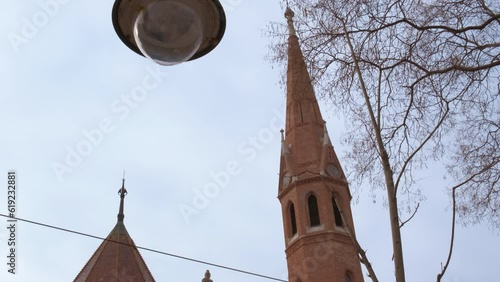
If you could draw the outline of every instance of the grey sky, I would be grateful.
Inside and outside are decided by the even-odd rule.
[[[19,195],[17,216],[103,237],[111,231],[116,221],[122,172],[126,172],[125,225],[137,245],[286,279],[286,266],[280,204],[276,197],[279,165],[279,128],[283,127],[284,90],[279,87],[280,72],[264,60],[270,40],[262,35],[269,21],[284,21],[278,1],[222,0],[227,16],[227,29],[223,41],[212,53],[198,60],[177,66],[160,68],[129,50],[117,37],[110,22],[113,1],[41,0],[37,1],[9,1],[1,11],[0,78],[2,89],[0,96],[0,172],[17,169],[19,177]],[[18,275],[7,274],[6,221],[1,219],[0,227],[0,281],[72,281],[98,246],[100,241],[24,223],[18,225]],[[421,174],[426,200],[412,222],[403,228],[403,242],[409,281],[433,281],[446,258],[449,239],[450,218],[449,203],[439,166],[431,164],[431,169]],[[455,253],[445,282],[496,281],[500,240],[485,225],[458,229]],[[352,206],[357,234],[381,281],[392,281],[391,246],[387,212],[383,206],[383,193],[378,193],[374,203],[367,186],[353,194],[360,201]],[[211,269],[213,281],[267,281],[262,279],[147,252],[140,251],[157,281],[200,281],[206,269]],[[332,140],[341,160],[345,149],[339,143],[342,125],[329,107],[321,104]],[[4,179],[0,187],[0,213],[6,213],[6,184]],[[193,199],[208,186],[213,192],[207,200],[193,204]],[[129,96],[141,86],[147,90],[146,94],[127,103]],[[55,163],[67,166],[71,171],[57,174],[53,171]],[[67,156],[79,148],[87,154],[80,159]],[[187,216],[179,210],[188,206],[196,209],[196,213]],[[47,13],[40,3],[58,3]],[[14,36],[24,37],[23,43],[11,44]],[[29,21],[36,29],[26,28]]]

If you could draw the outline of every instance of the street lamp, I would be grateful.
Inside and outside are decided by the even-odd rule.
[[[125,45],[135,52],[151,59],[161,65],[173,65],[202,57],[214,49],[220,42],[225,31],[226,21],[224,10],[218,0],[115,0],[112,13],[113,24],[116,32]]]

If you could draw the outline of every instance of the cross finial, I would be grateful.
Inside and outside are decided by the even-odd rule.
[[[296,36],[296,32],[293,21],[294,13],[290,8],[290,7],[287,6],[285,14],[285,16],[287,19],[287,21],[289,29],[289,35],[292,36]]]
[[[209,271],[210,270],[206,270],[205,274],[205,278],[201,281],[204,282],[214,282],[212,281],[214,280],[210,279],[211,275]]]
[[[125,180],[125,171],[122,180],[122,186],[119,190],[118,193],[120,196],[120,203],[119,212],[117,217],[119,222],[123,222],[124,216],[124,199],[125,197],[128,193],[124,186]]]

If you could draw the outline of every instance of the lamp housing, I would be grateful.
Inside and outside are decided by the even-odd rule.
[[[116,0],[113,7],[112,18],[115,31],[124,44],[136,53],[150,58],[162,65],[171,65],[197,59],[211,52],[221,41],[225,31],[226,19],[221,3],[217,0]]]

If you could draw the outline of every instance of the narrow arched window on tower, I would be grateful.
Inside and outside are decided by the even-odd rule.
[[[294,236],[297,232],[297,228],[295,212],[294,205],[292,202],[289,207],[290,218],[291,228],[292,234],[290,235]]]
[[[332,202],[334,213],[335,225],[341,227],[343,227],[343,223],[341,214],[339,209],[334,198],[332,196]]]
[[[310,226],[319,226],[320,224],[320,218],[319,213],[317,200],[316,196],[312,195],[311,194],[308,198],[308,208],[309,212]]]

